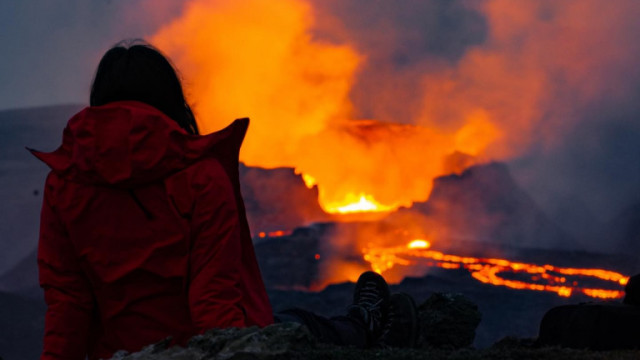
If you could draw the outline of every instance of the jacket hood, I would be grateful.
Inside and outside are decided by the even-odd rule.
[[[45,153],[29,149],[37,158],[45,163],[56,173],[63,178],[76,182],[127,188],[133,187],[164,179],[169,175],[185,168],[204,157],[211,156],[219,159],[226,171],[232,175],[237,172],[239,151],[249,123],[249,118],[238,119],[224,129],[204,136],[188,134],[174,121],[152,106],[137,101],[119,101],[96,107],[87,107],[71,118],[64,130],[62,144],[56,151]]]

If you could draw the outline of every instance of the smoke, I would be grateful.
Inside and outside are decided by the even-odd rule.
[[[275,3],[264,1],[193,0],[188,2],[138,0],[52,3],[41,0],[0,3],[3,56],[0,108],[67,102],[85,102],[96,63],[107,48],[123,38],[149,37],[163,47],[180,67],[204,128],[211,131],[242,115],[254,119],[242,156],[251,165],[296,167],[300,171],[315,178],[328,203],[364,193],[393,206],[427,199],[432,177],[487,159],[509,161],[519,182],[550,210],[558,194],[584,202],[602,221],[638,197],[632,195],[640,173],[634,162],[640,152],[637,140],[638,54],[638,2],[628,0],[605,5],[599,0],[533,1],[517,4],[501,0],[468,1],[290,0]],[[457,152],[470,161],[452,164],[450,154]],[[337,163],[338,178],[326,175],[330,162]],[[375,141],[358,129],[376,127]],[[407,125],[427,135],[408,135]],[[381,154],[381,161],[374,161],[372,153]],[[418,151],[423,161],[415,160]]]
[[[249,116],[254,120],[240,158],[248,164],[267,167],[288,166],[313,178],[319,187],[320,202],[327,211],[334,211],[341,205],[363,197],[393,207],[410,205],[412,201],[427,199],[431,185],[431,178],[443,173],[444,159],[456,150],[477,155],[500,132],[487,122],[483,112],[472,113],[458,130],[443,132],[436,126],[424,127],[378,118],[364,120],[357,116],[364,112],[352,103],[353,89],[368,67],[368,56],[349,37],[341,38],[339,29],[334,35],[331,28],[324,29],[331,16],[320,16],[313,4],[299,0],[289,0],[276,3],[257,0],[231,1],[211,1],[197,0],[189,3],[182,17],[162,28],[152,41],[170,55],[184,74],[188,92],[205,133],[222,127],[235,117]],[[375,100],[385,104],[398,104],[395,98]],[[371,89],[373,93],[383,94],[383,90]]]
[[[396,1],[340,0],[321,1],[313,1],[318,20],[318,26],[314,31],[317,36],[335,41],[348,42],[367,57],[359,73],[357,81],[350,94],[355,106],[357,118],[373,118],[378,120],[405,123],[413,123],[422,109],[423,77],[426,73],[437,73],[442,67],[456,62],[472,47],[482,44],[486,39],[488,27],[484,15],[472,8],[465,7],[463,1],[424,1],[418,0]]]
[[[464,126],[486,131],[486,126],[473,127],[468,119],[478,114],[494,130],[482,138],[491,140],[487,146],[475,152],[469,140],[478,138],[475,131],[467,131],[468,136],[455,147],[461,151],[511,163],[516,177],[555,218],[562,215],[568,208],[578,212],[585,202],[597,221],[606,220],[633,201],[638,201],[636,185],[640,179],[640,168],[635,164],[640,154],[637,98],[640,80],[640,46],[634,38],[639,29],[640,4],[632,1],[604,4],[598,1],[531,1],[520,3],[497,0],[478,2],[404,2],[400,5],[388,2],[363,2],[355,1],[328,2],[323,12],[337,14],[346,29],[341,31],[369,56],[367,66],[360,73],[351,95],[355,106],[369,117],[458,132]],[[570,221],[571,230],[579,229],[592,219],[588,215]]]
[[[152,40],[172,57],[185,77],[190,96],[205,132],[220,128],[235,117],[250,116],[253,121],[241,158],[248,164],[268,167],[289,166],[316,180],[322,206],[328,210],[365,195],[387,206],[404,206],[427,199],[433,178],[478,162],[496,160],[512,163],[515,178],[548,209],[554,209],[553,200],[558,193],[585,203],[603,219],[623,207],[640,175],[633,161],[640,146],[635,145],[637,106],[640,45],[633,38],[639,29],[640,4],[631,0],[608,5],[596,0],[555,2],[542,0],[517,3],[503,0],[469,1],[348,1],[288,0],[275,3],[257,0],[227,1],[192,0],[185,8],[183,15],[161,29]],[[613,167],[609,155],[617,156]]]

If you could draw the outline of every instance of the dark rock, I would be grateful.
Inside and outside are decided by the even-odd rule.
[[[290,235],[259,240],[254,244],[264,283],[267,288],[289,289],[302,288],[308,288],[318,280],[318,261],[314,257],[319,251],[319,243],[323,235],[314,230],[318,225],[313,225],[308,227],[298,228]]]
[[[454,174],[433,179],[433,188],[427,202],[415,202],[411,208],[399,211],[399,213],[416,213],[426,217],[425,228],[438,234],[439,238],[460,239],[470,238],[482,241],[488,241],[498,244],[526,247],[568,249],[581,248],[579,243],[550,219],[539,207],[527,192],[516,183],[505,164],[495,162],[470,167],[460,174]]]
[[[313,222],[326,221],[329,217],[321,208],[318,203],[318,187],[310,189],[306,187],[301,175],[296,175],[294,168],[283,168],[265,169],[257,167],[251,167],[240,164],[239,173],[242,192],[249,224],[255,236],[260,232],[270,232],[280,230],[291,230],[295,227]]]
[[[626,304],[640,306],[640,273],[631,277],[625,287],[625,292],[626,294],[623,302]]]
[[[634,254],[637,260],[640,250],[640,201],[636,201],[635,203],[616,214],[606,226],[605,230],[600,235],[603,241],[610,245],[611,250],[623,254]]]
[[[422,304],[418,307],[420,328],[420,333],[418,341],[418,347],[431,347],[451,349],[456,349],[470,346],[473,342],[475,337],[475,331],[481,319],[481,315],[476,305],[461,294],[453,294],[435,293]]]
[[[536,345],[536,338],[521,338],[510,336],[508,336],[503,338],[497,342],[491,347],[494,349],[498,349],[519,348],[534,348]]]
[[[313,349],[316,345],[316,341],[304,326],[294,323],[282,323],[268,326],[262,329],[257,327],[243,328],[215,329],[209,331],[204,334],[193,337],[189,342],[186,348],[176,346],[169,348],[167,340],[151,345],[136,353],[130,354],[122,353],[114,355],[113,360],[192,360],[199,359],[232,360],[265,360],[278,359],[294,352]]]
[[[576,305],[566,305],[553,308],[546,313],[541,322],[538,343],[543,346],[560,346],[574,348],[597,350],[628,349],[640,349],[640,307],[615,303],[585,303]]]
[[[268,326],[262,329],[256,327],[244,328],[214,329],[192,338],[186,348],[169,346],[171,339],[166,339],[158,343],[145,347],[142,351],[131,354],[119,352],[114,355],[113,360],[180,360],[203,359],[230,360],[251,359],[266,360],[288,358],[305,358],[302,355],[312,352],[330,354],[336,351],[340,353],[336,346],[318,343],[305,326],[295,323],[281,323]],[[436,293],[418,308],[421,333],[418,346],[422,348],[436,348],[457,349],[470,346],[473,341],[480,318],[476,305],[461,295]]]

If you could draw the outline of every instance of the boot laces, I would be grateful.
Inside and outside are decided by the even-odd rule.
[[[359,300],[356,306],[364,310],[366,317],[365,319],[369,326],[370,330],[374,330],[382,321],[382,314],[381,307],[384,299],[383,298],[376,282],[370,281],[364,285],[359,294]]]

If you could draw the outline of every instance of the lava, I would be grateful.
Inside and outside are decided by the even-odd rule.
[[[352,193],[348,193],[343,204],[333,204],[325,205],[323,208],[326,212],[343,214],[365,212],[385,212],[394,210],[396,207],[382,204],[376,201],[373,196],[362,193],[358,195]]]
[[[260,238],[264,238],[269,237],[267,238],[281,237],[291,235],[292,231],[288,230],[276,230],[278,231],[265,232],[263,231],[258,233],[258,237]]]
[[[397,265],[406,266],[420,264],[448,269],[458,269],[463,268],[469,271],[472,277],[480,282],[500,286],[504,286],[515,289],[553,292],[560,296],[567,297],[579,293],[595,298],[606,299],[620,298],[624,296],[624,290],[618,290],[582,287],[577,280],[568,281],[567,276],[593,277],[601,280],[615,283],[619,286],[624,286],[630,278],[614,271],[599,269],[567,268],[550,265],[540,265],[510,261],[505,259],[472,257],[447,254],[430,249],[430,243],[426,240],[416,239],[404,246],[388,247],[370,247],[363,249],[364,259],[371,264],[372,270],[382,273]],[[530,281],[506,279],[499,274],[512,273],[527,274]]]
[[[390,2],[377,4],[366,22],[348,21],[360,11],[343,18],[341,1],[295,0],[188,0],[174,19],[160,28],[149,40],[173,60],[181,72],[188,98],[203,133],[218,130],[239,116],[253,119],[239,158],[247,165],[269,168],[288,166],[303,174],[307,186],[318,186],[320,204],[327,212],[338,213],[385,211],[428,199],[433,178],[458,172],[482,159],[509,161],[532,152],[546,152],[560,146],[586,116],[577,116],[603,99],[633,97],[636,82],[623,81],[637,69],[632,26],[636,25],[638,7],[632,2],[603,8],[598,1],[512,3],[507,0],[461,2],[464,13],[487,22],[483,25],[470,25],[462,17],[452,24],[451,33],[424,31],[441,22],[428,16],[416,23],[406,20],[417,14],[403,14],[400,28],[391,28],[402,9],[432,9],[415,5],[395,6]],[[431,47],[437,39],[456,39],[468,25],[483,41],[463,47],[454,60]],[[156,3],[147,10],[152,14],[158,11]],[[452,164],[451,154],[463,154]],[[364,26],[382,21],[386,26]],[[353,196],[358,206],[348,206]]]
[[[363,29],[376,39],[373,49],[353,29],[319,8],[330,2],[303,0],[236,0],[232,1],[188,0],[179,16],[158,30],[150,41],[170,56],[182,73],[189,102],[194,110],[203,134],[225,127],[232,119],[246,116],[253,119],[239,158],[247,166],[294,168],[309,188],[317,187],[319,204],[327,213],[340,214],[340,220],[376,212],[381,214],[429,200],[434,179],[485,161],[509,161],[533,151],[549,151],[563,142],[584,117],[579,112],[613,93],[615,99],[632,93],[622,80],[636,67],[632,37],[627,25],[636,23],[637,14],[624,6],[603,8],[598,1],[570,2],[530,2],[525,5],[504,0],[469,3],[467,8],[488,21],[484,42],[464,50],[454,62],[405,52],[400,30],[381,26]],[[567,277],[591,277],[624,285],[628,278],[618,273],[597,269],[577,269],[512,262],[507,260],[465,257],[434,251],[426,239],[391,248],[367,248],[363,255],[375,271],[383,272],[395,266],[408,266],[417,262],[446,269],[467,269],[477,281],[513,288],[553,292],[563,297],[578,293],[601,298],[622,297],[622,291],[582,287]],[[332,267],[336,275],[357,277],[360,268],[350,263]],[[529,281],[505,279],[505,272],[529,277]],[[258,237],[284,236],[285,232],[262,233]],[[423,22],[410,33],[423,32]],[[340,239],[329,240],[341,249]],[[407,57],[401,67],[396,59]],[[438,35],[426,32],[433,39]]]

